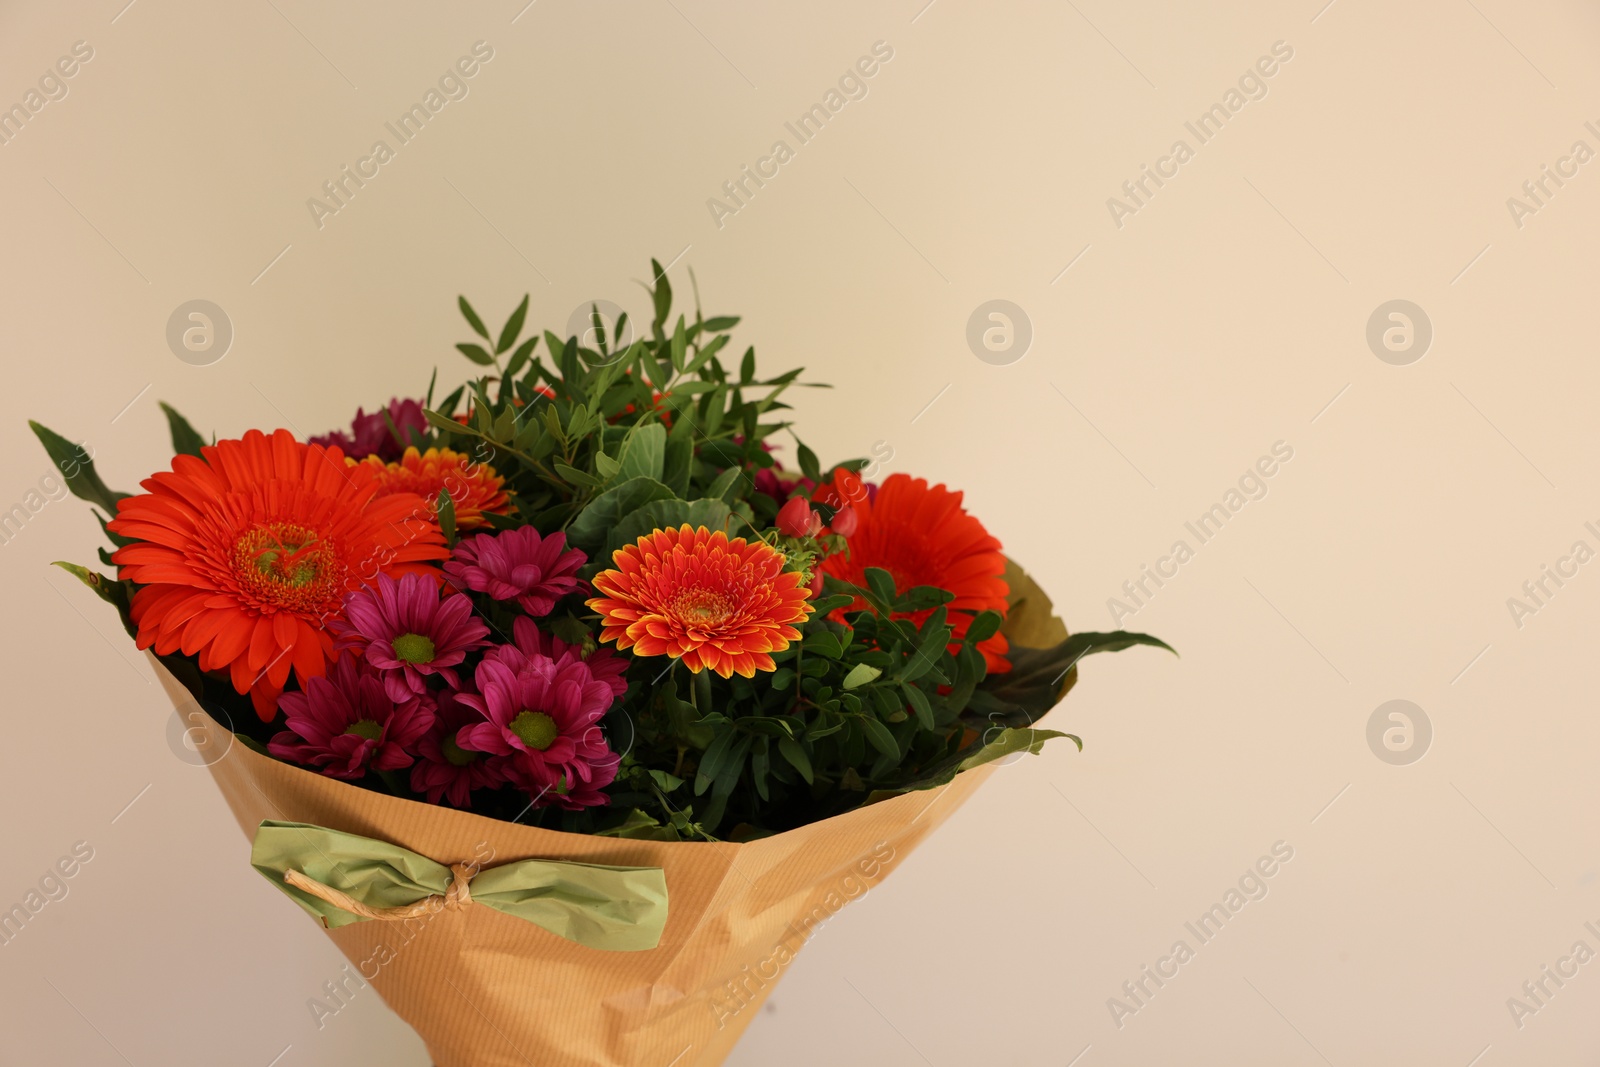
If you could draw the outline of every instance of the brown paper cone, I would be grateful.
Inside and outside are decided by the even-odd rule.
[[[994,764],[963,773],[942,789],[910,793],[764,839],[743,843],[632,841],[529,827],[374,792],[269,758],[233,741],[223,726],[200,714],[189,719],[206,734],[203,750],[223,753],[209,768],[248,840],[263,819],[303,822],[388,841],[445,864],[477,860],[487,867],[532,857],[664,869],[669,896],[669,917],[659,947],[650,951],[612,952],[585,948],[522,920],[479,905],[400,922],[366,920],[326,932],[393,1010],[419,1031],[438,1067],[711,1067],[722,1063],[794,955],[822,922],[877,883],[984,782]],[[1015,609],[1006,629],[1015,643],[1042,647],[1066,637],[1043,595],[1019,569],[1008,572]],[[194,708],[190,693],[152,657],[158,676],[177,708]]]

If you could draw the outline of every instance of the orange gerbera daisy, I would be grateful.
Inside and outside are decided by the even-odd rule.
[[[978,520],[962,508],[963,494],[901,473],[890,475],[872,495],[855,474],[842,470],[815,495],[821,502],[853,509],[857,527],[847,539],[848,549],[823,559],[820,570],[838,579],[865,586],[865,568],[880,567],[893,575],[899,593],[920,585],[936,586],[956,594],[946,607],[955,640],[962,640],[976,614],[987,609],[1006,614],[1008,588],[1000,542],[989,534]],[[978,644],[991,674],[1009,672],[1008,641],[1001,633]],[[906,616],[919,624],[931,613],[924,611]],[[853,611],[866,606],[858,601]]]
[[[439,527],[427,519],[422,499],[410,493],[377,497],[378,485],[371,468],[346,465],[342,449],[302,444],[282,428],[268,437],[258,431],[202,448],[203,458],[177,455],[169,472],[160,472],[141,483],[148,492],[121,500],[109,530],[136,541],[113,554],[120,576],[140,585],[130,605],[139,647],[198,656],[202,671],[228,671],[235,690],[250,695],[258,716],[269,721],[292,667],[300,682],[323,675],[332,640],[323,623],[339,612],[344,596],[379,575],[433,571],[427,562],[448,556]]]
[[[600,596],[585,602],[602,615],[601,641],[615,641],[619,650],[633,648],[635,655],[679,658],[693,673],[709,668],[725,678],[736,672],[749,679],[757,670],[774,671],[773,651],[781,651],[802,635],[792,624],[803,622],[813,609],[799,572],[783,571],[786,556],[761,541],[729,540],[725,533],[684,525],[677,529],[657,530],[612,554],[618,568],[597,573],[592,582]]]
[[[504,513],[508,506],[508,494],[503,490],[504,480],[489,465],[473,461],[470,456],[445,448],[430,448],[424,454],[411,445],[398,462],[385,463],[376,455],[369,456],[356,465],[372,467],[376,478],[379,497],[399,493],[415,493],[427,502],[427,514],[432,517],[436,515],[439,496],[442,489],[448,488],[452,499],[457,530],[466,530],[489,525],[484,512]]]

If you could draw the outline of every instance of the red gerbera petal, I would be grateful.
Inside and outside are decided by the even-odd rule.
[[[821,561],[822,572],[864,587],[866,567],[884,568],[894,577],[899,592],[921,584],[938,587],[956,594],[947,611],[956,641],[964,637],[976,613],[990,609],[1004,615],[1008,608],[1004,558],[999,541],[989,534],[978,520],[962,508],[962,493],[899,473],[890,475],[872,495],[857,476],[841,469],[831,485],[821,488],[816,498],[834,506],[849,506],[856,515],[856,528],[847,539],[848,548]],[[1009,672],[1008,642],[1002,633],[977,644],[991,674]],[[908,616],[920,624],[927,611]]]
[[[241,438],[203,447],[203,458],[176,456],[171,469],[142,482],[146,493],[121,500],[110,530],[139,540],[112,555],[121,576],[141,586],[130,605],[139,647],[197,655],[202,670],[228,672],[238,692],[249,692],[259,716],[269,721],[292,667],[302,683],[323,673],[331,639],[323,625],[338,614],[343,597],[380,574],[437,573],[428,562],[446,558],[443,537],[420,496],[398,493],[380,498],[372,469],[346,465],[341,450],[299,443],[286,429],[267,436],[254,429]]]

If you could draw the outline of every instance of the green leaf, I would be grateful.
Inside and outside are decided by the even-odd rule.
[[[687,524],[692,528],[705,527],[714,531],[724,529],[732,514],[728,506],[720,500],[703,499],[691,501],[661,499],[653,501],[626,515],[611,532],[607,540],[607,553],[630,543],[655,530],[674,528]]]
[[[616,460],[603,452],[597,452],[594,457],[596,471],[603,483],[609,483],[621,468],[621,464]]]
[[[717,316],[704,321],[704,329],[709,332],[718,333],[729,331],[741,321],[739,316]]]
[[[624,517],[651,502],[673,499],[673,491],[659,482],[647,477],[638,477],[623,481],[602,492],[581,511],[568,526],[566,531],[569,544],[592,554],[605,544],[608,532],[617,527]]]
[[[160,402],[159,406],[167,417],[174,453],[190,455],[203,459],[201,449],[207,442],[179,412],[165,402]]]
[[[521,333],[529,306],[529,295],[525,295],[522,301],[506,322],[495,348],[495,355],[503,353],[512,347]]]
[[[651,261],[653,286],[650,290],[652,298],[654,314],[654,328],[658,334],[664,325],[672,303],[672,288],[659,263],[653,257]]]
[[[901,689],[917,717],[920,725],[927,730],[935,729],[935,721],[931,707],[927,697],[918,686],[908,683],[903,683]]]
[[[603,484],[592,475],[566,464],[559,462],[553,462],[553,469],[560,477],[570,484],[594,488],[599,488]]]
[[[113,517],[117,514],[117,501],[131,494],[111,491],[100,479],[89,456],[82,447],[71,442],[31,419],[29,424],[61,474],[71,492],[76,496],[98,506]]]
[[[1084,656],[1095,653],[1118,651],[1141,645],[1161,648],[1176,654],[1175,650],[1159,639],[1142,633],[1116,631],[1106,633],[1088,632],[1073,634],[1052,648],[1041,649],[1013,646],[1009,654],[1013,671],[985,680],[984,690],[1015,710],[1014,719],[1019,723],[1035,721],[1058,702],[1065,688],[1070,682],[1069,673]]]
[[[685,366],[686,338],[684,317],[680,315],[677,320],[670,347],[670,357],[673,368],[678,371],[682,371]]]
[[[538,342],[539,338],[537,335],[528,339],[518,346],[508,362],[505,372],[505,378],[510,379],[517,375],[528,361]]]
[[[887,726],[873,716],[864,715],[859,720],[868,741],[881,753],[885,756],[899,759],[900,752],[894,737]]]
[[[458,297],[459,308],[473,330],[480,336],[486,340],[490,340],[490,335],[481,319],[463,295]]]
[[[987,610],[980,613],[975,617],[970,625],[965,639],[972,644],[976,644],[988,639],[998,632],[1002,621],[999,613],[992,610]]]
[[[484,365],[493,365],[495,361],[494,357],[482,347],[475,344],[460,343],[455,346],[459,351],[475,364]]]
[[[875,680],[882,674],[881,670],[864,663],[859,663],[848,672],[842,683],[844,690],[851,690]]]
[[[754,380],[756,367],[754,350],[751,346],[746,351],[741,361],[740,372],[740,385],[751,384]]]
[[[636,427],[630,432],[624,444],[621,456],[621,476],[625,478],[643,477],[660,481],[663,474],[668,431],[659,423],[647,423]]]
[[[665,793],[669,793],[683,784],[685,780],[660,770],[651,769],[648,773],[655,782]]]
[[[53,565],[59,567],[75,576],[101,599],[111,605],[117,610],[125,628],[130,635],[137,634],[137,628],[130,617],[130,591],[128,585],[77,564],[56,560]]]
[[[1082,742],[1074,735],[1058,731],[1027,728],[1004,728],[977,751],[963,759],[958,765],[957,771],[966,771],[1011,754],[1023,752],[1038,754],[1047,740],[1059,737],[1071,738],[1081,751]]]
[[[878,599],[887,603],[892,603],[896,597],[896,588],[894,579],[890,572],[882,568],[868,567],[864,572],[869,586]]]
[[[454,505],[451,497],[448,488],[442,488],[436,503],[437,519],[444,536],[446,544],[453,547],[456,543],[457,537]]]
[[[779,738],[778,747],[780,753],[790,765],[794,767],[808,784],[814,783],[814,772],[810,758],[804,746],[797,740],[790,738]]]
[[[719,776],[736,736],[735,730],[730,728],[720,731],[700,758],[694,785],[694,795],[702,795]]]
[[[814,483],[821,483],[823,479],[818,461],[812,450],[804,444],[799,444],[797,450],[797,456],[803,475]]]
[[[745,476],[744,471],[737,467],[730,467],[722,471],[706,490],[706,498],[720,499],[731,503],[736,496],[733,491],[735,487]]]

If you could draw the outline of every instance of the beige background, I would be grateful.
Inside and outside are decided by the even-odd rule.
[[[80,39],[95,55],[0,153],[5,235],[0,297],[5,359],[0,509],[22,500],[50,468],[24,417],[91,442],[108,482],[126,490],[167,457],[161,398],[223,435],[280,424],[312,434],[346,422],[352,409],[464,375],[454,295],[467,292],[495,323],[529,290],[536,322],[560,330],[580,302],[607,297],[641,313],[648,256],[659,256],[685,294],[693,267],[710,312],[739,313],[767,368],[802,364],[836,389],[799,399],[806,439],[827,459],[893,448],[885,468],[948,481],[1046,587],[1073,629],[1112,629],[1107,604],[1280,439],[1294,458],[1126,624],[1167,637],[1184,658],[1142,650],[1090,661],[1060,720],[1087,740],[1011,766],[891,879],[834,920],[798,960],[730,1062],[740,1065],[1582,1064],[1599,1055],[1600,963],[1589,963],[1519,1028],[1505,1003],[1600,922],[1592,630],[1600,619],[1599,567],[1587,565],[1519,629],[1505,603],[1600,521],[1594,478],[1593,240],[1600,217],[1600,163],[1589,163],[1519,228],[1505,202],[1600,121],[1594,5],[1483,0],[1185,3],[731,3],[314,5],[303,0],[99,0],[0,7],[0,103],[15,100]],[[8,674],[0,906],[9,907],[77,840],[95,857],[0,955],[7,1064],[425,1064],[422,1046],[368,989],[318,1031],[305,1004],[343,964],[331,944],[246,866],[244,844],[207,776],[168,750],[169,705],[105,609],[49,560],[92,561],[99,535],[83,504],[49,503],[0,552]],[[320,231],[305,204],[479,39],[495,58]],[[720,229],[705,205],[880,39],[895,53],[851,104]],[[1294,49],[1267,87],[1119,229],[1105,205],[1279,40]],[[1278,840],[1295,858],[1140,1010],[1116,1026],[1106,1002],[1159,957]],[[194,297],[222,305],[237,337],[214,366],[181,363],[163,339],[171,310]],[[1426,309],[1433,346],[1410,366],[1381,363],[1363,336],[1373,309],[1401,297]],[[964,341],[968,315],[994,297],[1024,308],[1035,336],[1020,362],[982,363]],[[1423,760],[1394,767],[1368,749],[1367,719],[1391,698],[1419,704],[1435,733]]]

